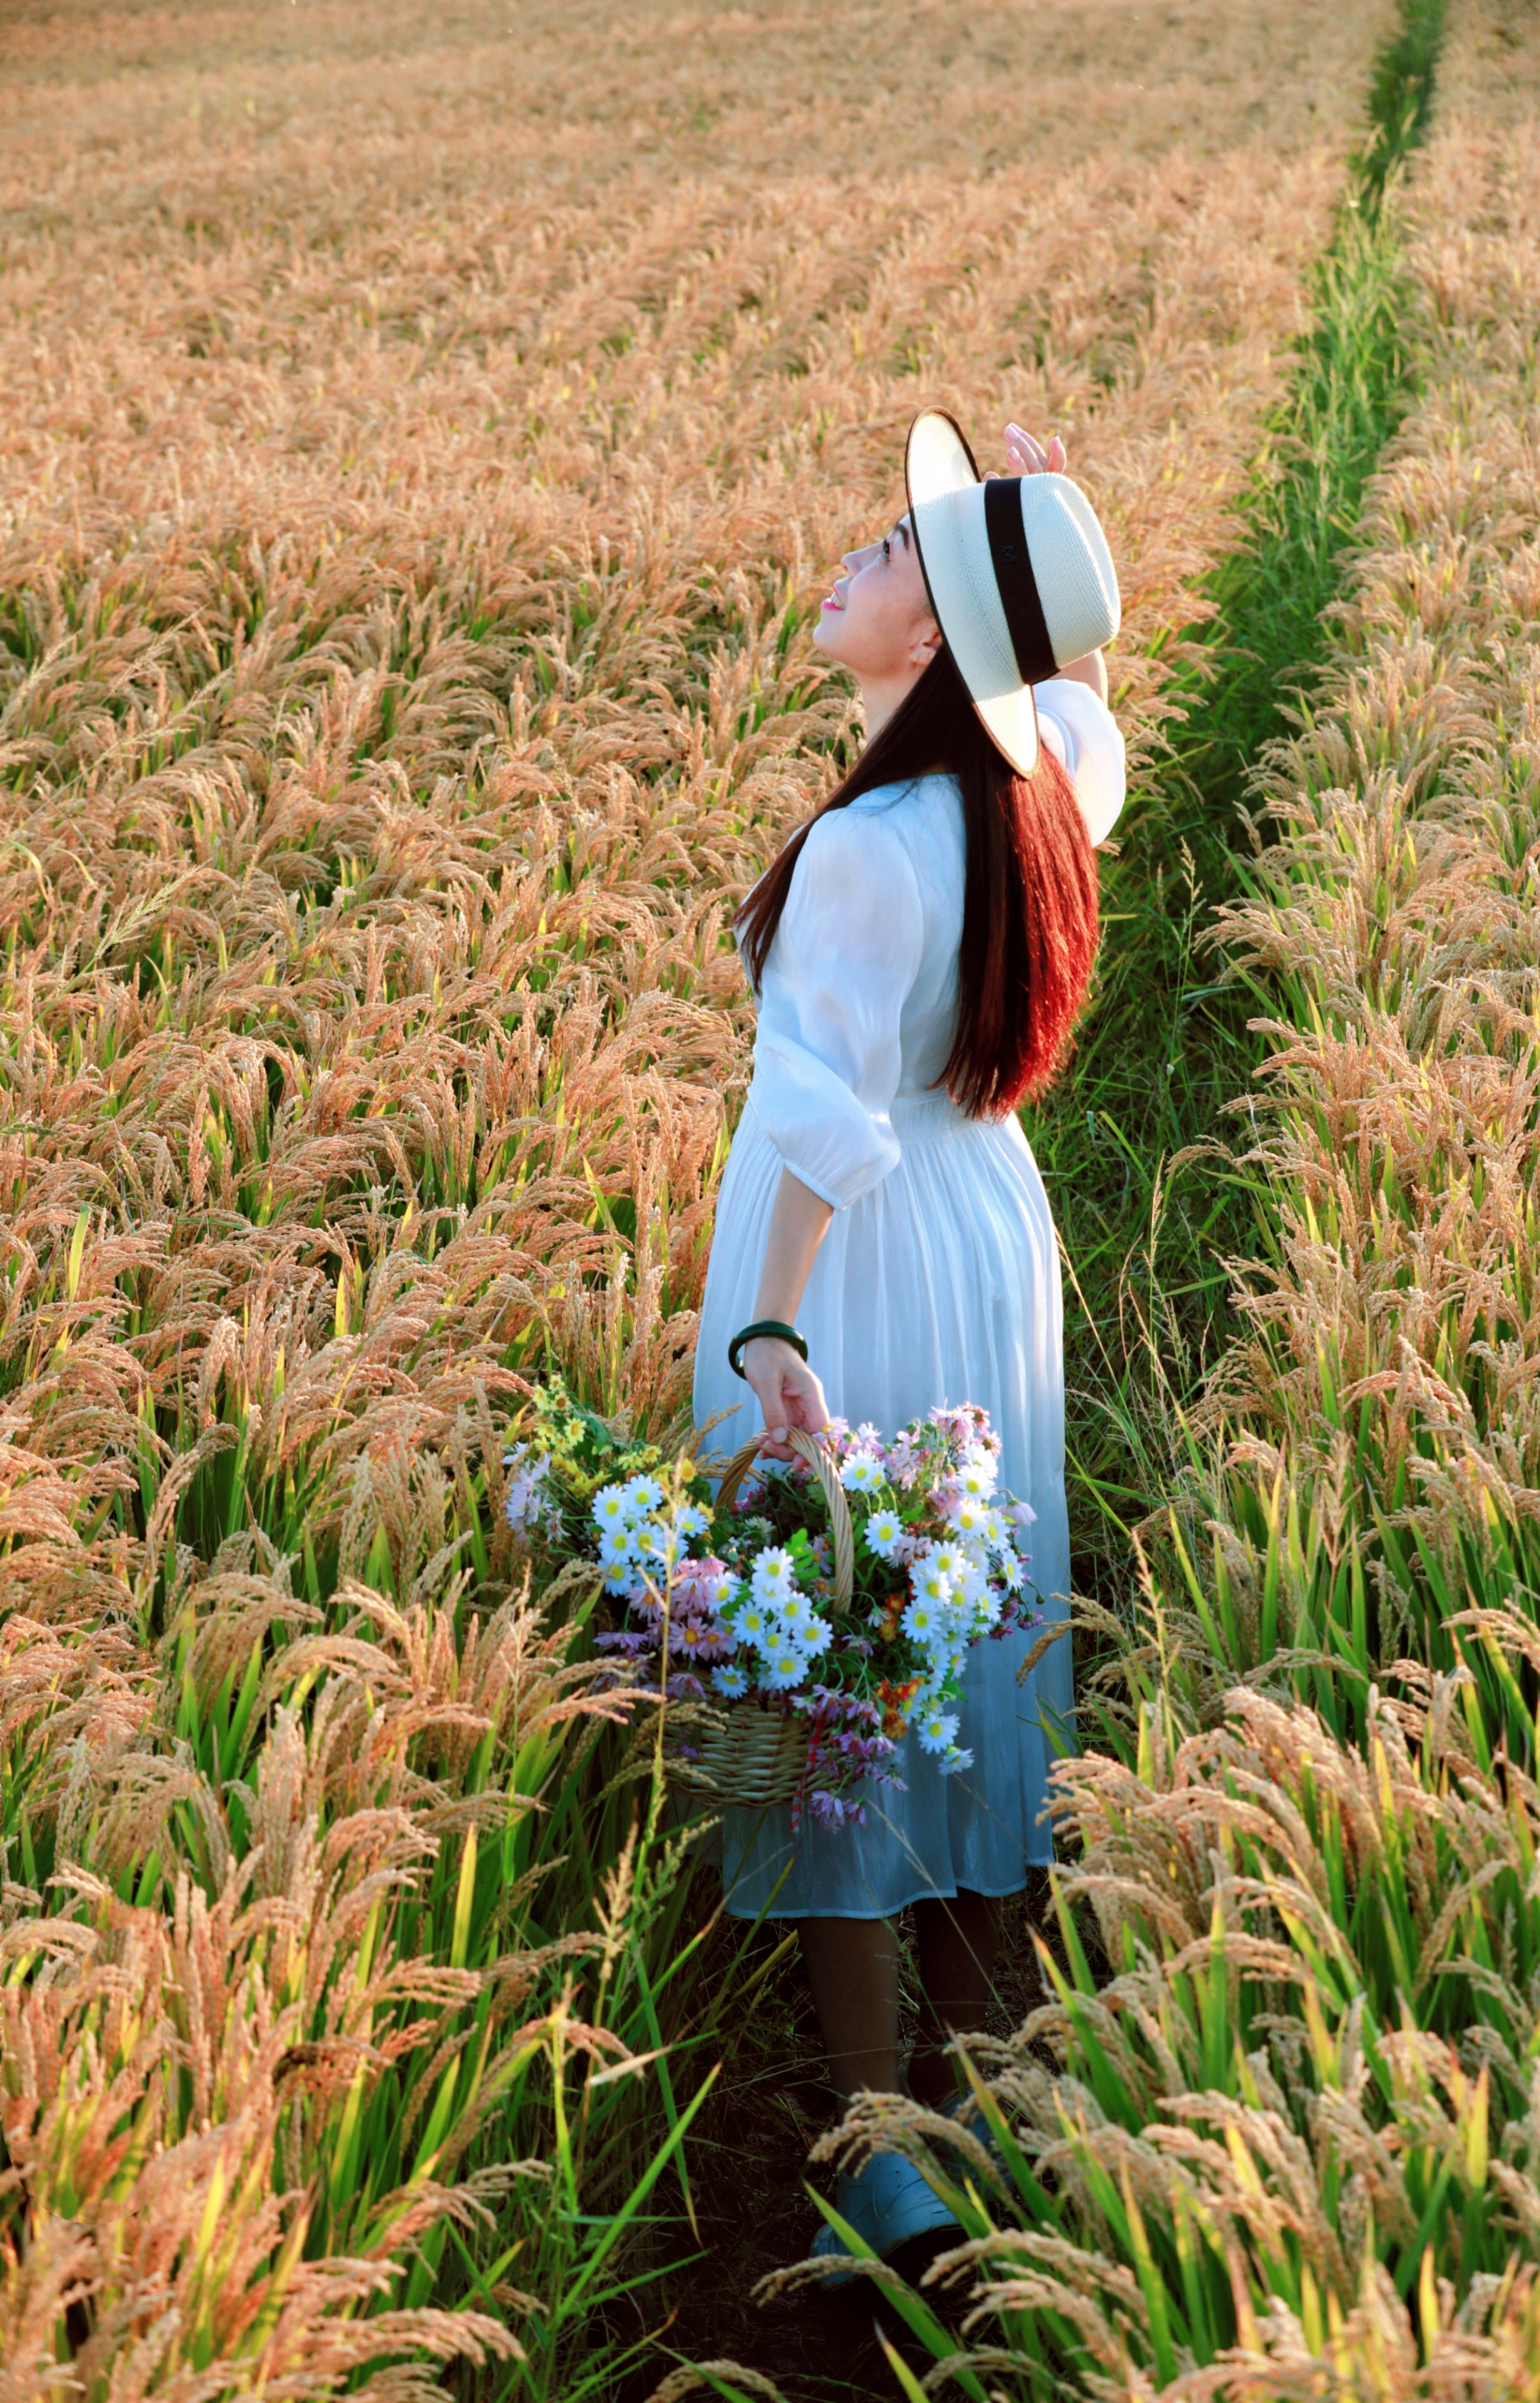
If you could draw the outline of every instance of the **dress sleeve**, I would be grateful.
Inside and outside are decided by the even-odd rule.
[[[881,813],[850,808],[818,820],[802,848],[762,978],[752,1093],[756,1114],[787,1168],[834,1208],[846,1207],[879,1184],[897,1162],[900,1148],[888,1116],[901,1076],[900,1012],[921,966],[924,923],[918,882],[907,847]]]
[[[1094,844],[1105,840],[1122,808],[1126,791],[1126,757],[1124,738],[1108,708],[1089,687],[1074,678],[1058,677],[1034,688],[1041,741],[1056,754],[1072,779]]]

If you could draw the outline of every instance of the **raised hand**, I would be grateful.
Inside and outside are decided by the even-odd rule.
[[[1046,472],[1062,473],[1066,467],[1067,454],[1063,441],[1056,435],[1050,437],[1046,446],[1016,423],[1010,422],[1005,429],[1005,441],[1010,474],[1024,476]]]

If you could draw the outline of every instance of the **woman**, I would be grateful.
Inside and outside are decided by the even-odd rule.
[[[1032,1577],[1044,1622],[1063,1624],[1068,1584],[1060,1277],[1050,1212],[1014,1105],[1048,1081],[1084,997],[1098,938],[1095,855],[1124,797],[1124,744],[1107,710],[1103,648],[1119,622],[1116,574],[1089,505],[1061,473],[1064,450],[1007,427],[1008,477],[983,479],[950,418],[924,411],[907,446],[908,512],[884,539],[846,556],[814,640],[860,684],[868,740],[856,767],[759,881],[739,916],[739,941],[760,1004],[753,1082],[724,1178],[701,1319],[694,1407],[728,1451],[763,1424],[770,1452],[788,1427],[871,1421],[886,1434],[941,1403],[982,1404],[1002,1438],[1001,1482],[1034,1509]],[[949,1777],[908,1738],[894,1764],[905,1784],[878,1789],[862,1827],[826,1827],[781,1811],[727,1813],[723,1859],[730,1911],[795,1918],[837,2091],[901,2088],[895,1914],[914,1904],[925,2012],[908,2082],[918,2100],[942,2104],[955,2086],[943,2052],[950,2035],[982,2023],[998,1939],[998,1903],[1052,1854],[1044,1812],[1055,1736],[1073,1713],[1069,1643],[1056,1642],[1024,1682],[1018,1674],[1038,1633],[975,1646],[965,1676],[962,1741],[974,1765]],[[838,2208],[880,2254],[948,2217],[917,2172],[889,2154],[841,2183]]]

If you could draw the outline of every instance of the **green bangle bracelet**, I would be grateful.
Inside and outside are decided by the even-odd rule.
[[[741,1378],[746,1375],[741,1365],[741,1354],[743,1348],[751,1340],[762,1336],[773,1337],[787,1342],[798,1352],[804,1362],[808,1360],[808,1346],[806,1340],[794,1327],[781,1321],[765,1320],[756,1322],[741,1330],[731,1340],[728,1347],[728,1364],[733,1372]]]

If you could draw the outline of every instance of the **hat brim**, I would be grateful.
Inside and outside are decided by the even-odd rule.
[[[905,473],[910,523],[930,604],[979,719],[998,749],[1019,774],[1032,774],[1040,757],[1037,717],[1032,688],[1027,684],[1002,691],[998,674],[985,678],[969,673],[974,627],[958,594],[969,564],[953,513],[926,507],[982,483],[973,453],[956,421],[941,410],[925,410],[913,419],[906,448]],[[978,687],[987,681],[993,688],[981,697]]]

